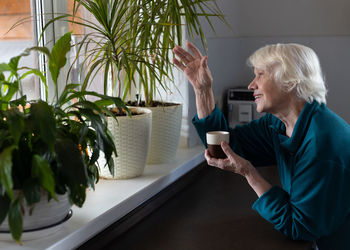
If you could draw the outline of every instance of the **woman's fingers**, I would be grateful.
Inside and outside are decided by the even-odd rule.
[[[185,70],[185,66],[175,58],[173,58],[173,63],[179,68],[183,71]]]
[[[226,142],[221,142],[221,146],[227,156],[227,158],[223,159],[219,159],[211,157],[209,153],[208,148],[205,152],[205,157],[207,161],[208,165],[216,167],[226,171],[230,171],[241,175],[244,176],[249,172],[249,169],[253,167],[250,162],[241,157],[235,153],[234,153],[230,147]]]
[[[179,46],[175,46],[173,50],[173,51],[179,58],[181,60],[186,64],[187,64],[192,61],[195,60],[192,55],[185,50],[181,47]]]
[[[207,164],[211,166],[216,166],[214,165],[215,161],[214,162],[215,158],[212,158],[209,153],[208,149],[206,149],[205,152],[205,158],[207,162]]]
[[[223,141],[221,142],[221,146],[224,152],[229,159],[234,163],[236,163],[236,157],[237,155],[233,152],[231,148],[228,144],[227,142]]]
[[[202,54],[200,52],[192,43],[188,42],[187,41],[187,46],[193,53],[195,57],[196,58],[198,59],[202,58]]]
[[[226,170],[228,169],[228,166],[230,166],[230,162],[228,158],[224,159],[213,158],[209,153],[208,149],[206,149],[205,152],[205,158],[207,162],[208,165],[211,166],[217,167],[221,169]]]
[[[207,68],[207,62],[208,56],[206,56],[201,59],[201,63],[203,68]]]
[[[211,154],[210,156],[209,152],[207,148],[205,151],[205,158],[208,164],[208,165],[212,166],[219,167],[220,163],[219,161],[222,159],[219,159],[211,157]]]

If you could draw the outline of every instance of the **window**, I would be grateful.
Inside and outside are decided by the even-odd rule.
[[[69,30],[74,30],[73,42],[82,32],[79,26],[74,26],[65,22],[57,22],[49,27],[40,41],[39,38],[43,28],[48,21],[54,17],[52,13],[63,13],[72,12],[72,9],[74,0],[61,1],[49,0],[1,0],[0,11],[0,63],[4,62],[8,63],[11,58],[20,54],[28,47],[45,45],[50,48],[57,37],[61,36]],[[45,92],[38,77],[32,75],[22,81],[23,92],[27,95],[27,100],[33,100],[41,98],[45,98]],[[20,66],[39,68],[45,72],[45,57],[32,52],[29,56],[22,57],[20,61]],[[53,97],[53,87],[48,78],[49,84],[49,99]],[[70,81],[74,82],[78,81],[76,74],[71,74]],[[60,83],[65,83],[65,76],[61,76]],[[66,73],[67,73],[69,63],[67,63]],[[62,89],[63,85],[57,88]],[[73,54],[70,56],[74,56],[74,50]]]
[[[34,22],[30,19],[22,24],[12,29],[10,28],[18,21],[33,15],[31,3],[31,0],[19,0],[15,1],[11,0],[1,0],[0,11],[0,63],[4,62],[8,62],[11,58],[20,54],[27,48],[35,45],[34,27],[33,26]],[[22,83],[24,93],[27,95],[28,99],[37,99],[39,96],[39,81],[36,77],[32,76],[25,79]],[[37,64],[37,57],[32,53],[30,56],[24,57],[20,60],[20,65],[25,65],[31,67],[35,67]]]

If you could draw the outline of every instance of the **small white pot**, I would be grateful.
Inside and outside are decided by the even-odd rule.
[[[170,162],[175,158],[178,146],[180,135],[181,130],[182,114],[182,104],[178,103],[173,103],[175,104],[171,106],[157,107],[147,107],[152,110],[152,131],[150,147],[150,151],[148,156],[147,163],[152,164],[162,163],[166,163]]]
[[[58,200],[51,199],[48,203],[48,195],[46,191],[42,191],[41,200],[37,203],[36,203],[31,215],[30,215],[29,211],[30,209],[26,206],[24,206],[25,213],[23,216],[23,231],[40,229],[41,228],[49,227],[63,221],[68,214],[72,204],[69,203],[68,194],[63,195],[59,195],[55,194]],[[7,216],[0,226],[0,231],[9,231],[8,219]]]
[[[100,157],[99,163],[101,168],[100,171],[100,177],[108,179],[124,179],[133,178],[142,175],[146,164],[146,163],[151,135],[152,115],[151,110],[146,108],[130,107],[130,109],[142,114],[130,116],[117,117],[118,122],[112,118],[108,118],[108,128],[114,137],[114,142],[116,146],[118,157],[113,156],[114,164],[114,176],[111,175],[107,166],[103,167],[105,165],[105,161],[104,157]]]

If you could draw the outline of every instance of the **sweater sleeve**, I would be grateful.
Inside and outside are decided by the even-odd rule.
[[[261,216],[273,224],[275,228],[283,233],[288,237],[295,240],[307,240],[312,241],[332,233],[339,227],[349,213],[350,202],[350,198],[347,190],[350,190],[350,183],[346,181],[350,178],[349,170],[340,164],[333,161],[323,161],[319,158],[315,158],[311,159],[304,159],[298,162],[293,169],[294,173],[290,194],[278,187],[273,187],[261,196],[253,205],[253,209],[257,211]]]
[[[255,120],[245,125],[238,125],[234,128],[229,127],[225,118],[220,109],[216,106],[213,112],[205,118],[199,119],[197,115],[192,119],[192,122],[195,127],[200,138],[205,147],[207,147],[206,138],[206,133],[210,131],[222,130],[223,131],[230,131],[230,145],[233,151],[251,162],[255,166],[262,166],[271,165],[276,163],[273,146],[272,138],[269,126],[271,115],[266,115],[258,120]]]

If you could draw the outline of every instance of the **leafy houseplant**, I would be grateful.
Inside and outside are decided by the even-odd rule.
[[[117,96],[125,100],[130,93],[133,85],[139,90],[137,105],[141,105],[140,99],[144,100],[143,105],[148,106],[153,104],[156,93],[161,89],[169,90],[168,82],[172,79],[173,64],[171,59],[172,49],[177,43],[181,45],[185,27],[190,36],[198,35],[206,48],[206,42],[199,17],[204,17],[211,26],[210,18],[216,17],[227,23],[222,13],[216,4],[216,0],[118,0],[74,0],[73,14],[66,14],[58,16],[48,22],[44,29],[56,21],[65,21],[80,25],[89,30],[82,37],[80,42],[76,44],[79,56],[84,56],[81,71],[85,73],[83,77],[82,90],[86,90],[98,72],[103,72],[103,85],[104,93],[108,93],[108,80],[112,81],[112,87],[115,91]],[[76,14],[81,6],[95,19],[84,18]]]
[[[73,15],[65,14],[51,20],[47,25],[60,20],[66,20],[75,24],[80,25],[89,30],[76,45],[79,53],[83,58],[81,72],[85,73],[82,77],[83,81],[81,87],[82,91],[88,89],[97,73],[102,71],[103,79],[103,87],[105,95],[110,89],[109,82],[110,82],[115,95],[125,100],[129,99],[128,105],[137,106],[155,107],[160,106],[160,108],[152,108],[152,134],[150,150],[149,163],[156,163],[167,159],[171,160],[175,155],[179,139],[182,116],[182,106],[177,104],[171,107],[163,102],[155,100],[156,93],[163,99],[162,91],[170,92],[170,86],[173,82],[172,48],[177,44],[181,44],[183,39],[184,27],[190,36],[198,35],[206,48],[206,41],[201,26],[201,18],[205,18],[211,26],[211,18],[218,18],[227,23],[217,5],[215,0],[118,0],[74,0]],[[83,18],[76,14],[82,6],[94,19]],[[155,134],[168,135],[169,140],[158,140]],[[137,97],[133,93],[132,89],[136,89]],[[161,149],[166,149],[170,154],[166,153]],[[163,143],[173,143],[169,146]],[[73,19],[65,19],[69,16]]]
[[[40,200],[43,190],[48,193],[49,199],[57,200],[57,195],[68,194],[70,203],[81,207],[85,201],[87,188],[94,188],[94,184],[99,180],[99,175],[97,161],[101,151],[104,153],[107,165],[113,172],[113,162],[112,153],[116,154],[115,146],[108,130],[105,118],[106,113],[113,116],[107,106],[113,104],[119,107],[126,108],[120,99],[91,92],[76,91],[77,84],[67,84],[64,90],[59,96],[57,92],[55,100],[51,104],[46,100],[27,101],[21,90],[21,80],[29,74],[37,74],[46,84],[46,79],[43,73],[37,70],[24,67],[19,68],[19,62],[22,57],[27,55],[33,50],[43,53],[48,57],[48,64],[53,82],[56,84],[61,69],[66,63],[66,53],[71,49],[71,34],[68,33],[61,37],[50,51],[45,47],[35,47],[27,49],[24,53],[11,59],[9,63],[0,63],[0,84],[1,88],[0,97],[0,225],[7,217],[10,231],[14,240],[20,243],[22,231],[24,206],[35,210],[35,206]],[[87,95],[95,96],[97,100],[93,102],[86,100]],[[24,69],[25,73],[21,74]]]

